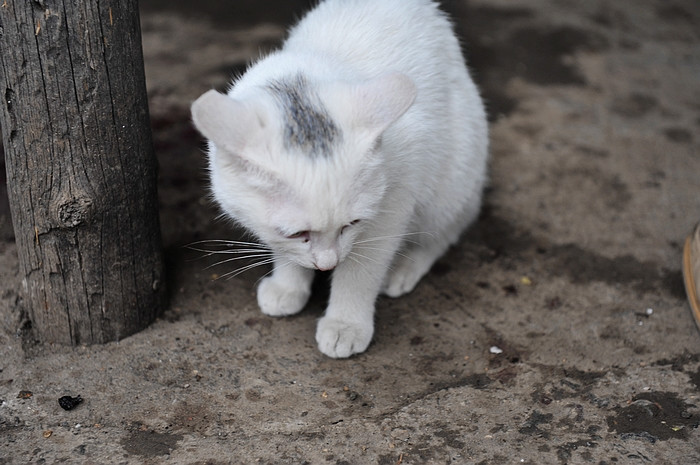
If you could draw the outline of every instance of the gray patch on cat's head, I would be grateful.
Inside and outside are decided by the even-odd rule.
[[[295,147],[303,149],[307,154],[313,157],[330,155],[332,145],[340,136],[339,130],[313,90],[309,88],[308,83],[302,73],[291,78],[274,81],[269,84],[269,88],[278,101],[283,112],[284,122],[284,143],[287,148]]]

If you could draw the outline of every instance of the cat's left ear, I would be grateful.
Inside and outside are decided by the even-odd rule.
[[[410,107],[416,98],[417,90],[413,81],[404,74],[392,73],[374,79],[361,85],[357,86],[354,93],[361,107],[358,117],[360,123],[367,129],[379,135],[404,114]]]
[[[351,93],[354,103],[354,120],[355,125],[369,132],[371,137],[377,137],[402,116],[410,107],[416,98],[417,90],[412,80],[402,73],[390,73],[355,86]]]
[[[355,128],[361,130],[372,139],[376,138],[405,113],[414,102],[417,92],[416,86],[410,78],[400,73],[391,73],[357,84],[333,83],[322,90],[326,97],[327,106],[335,109],[335,117],[345,121]]]

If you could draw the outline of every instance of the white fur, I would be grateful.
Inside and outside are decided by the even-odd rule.
[[[209,141],[210,174],[214,196],[224,211],[247,228],[274,251],[275,263],[272,275],[263,280],[258,289],[258,302],[263,312],[274,317],[300,312],[309,297],[314,269],[334,269],[328,310],[318,324],[316,336],[320,351],[331,357],[345,357],[365,351],[372,339],[375,298],[382,291],[393,298],[410,292],[435,262],[477,216],[486,175],[488,141],[486,116],[478,92],[466,69],[458,42],[446,17],[431,0],[326,0],[310,12],[291,32],[282,49],[256,62],[232,87],[226,96],[210,91],[192,104],[193,122]],[[299,147],[285,145],[285,113],[268,89],[272,81],[288,79],[301,73],[342,135],[334,141],[332,153],[312,157]]]

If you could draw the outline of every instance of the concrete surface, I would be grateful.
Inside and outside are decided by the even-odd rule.
[[[18,309],[16,255],[5,204],[0,210],[0,322],[0,463],[5,464],[406,464],[700,464],[700,337],[685,301],[679,267],[682,241],[700,217],[700,10],[695,0],[639,0],[632,3],[603,0],[498,0],[448,1],[492,115],[492,179],[482,217],[462,241],[441,260],[413,294],[397,300],[379,300],[375,341],[366,353],[348,360],[330,360],[316,351],[313,334],[327,291],[321,281],[307,310],[292,319],[270,319],[258,313],[253,287],[266,270],[257,270],[229,280],[213,278],[233,269],[202,258],[182,246],[200,239],[239,237],[207,202],[200,140],[188,124],[188,103],[210,87],[222,89],[231,73],[242,69],[251,56],[278,43],[289,20],[303,10],[302,2],[258,2],[265,9],[251,10],[255,2],[173,1],[142,1],[144,45],[155,139],[161,163],[162,222],[169,266],[172,307],[143,333],[106,346],[69,348],[36,345]],[[85,402],[69,412],[58,407],[58,397],[81,395]]]

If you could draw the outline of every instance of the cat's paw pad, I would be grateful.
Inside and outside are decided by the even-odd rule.
[[[310,291],[301,290],[297,288],[283,286],[271,276],[263,279],[258,287],[257,294],[258,305],[263,313],[270,316],[286,316],[295,314],[301,311],[307,303],[310,295]]]
[[[373,334],[373,323],[366,324],[345,321],[327,317],[322,317],[318,324],[316,334],[316,339],[320,351],[327,356],[334,358],[347,358],[354,354],[364,352],[370,344]]]

